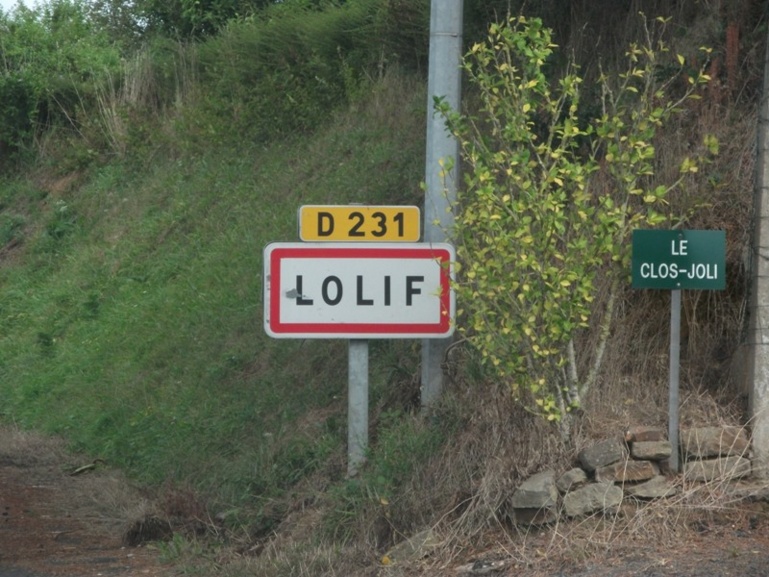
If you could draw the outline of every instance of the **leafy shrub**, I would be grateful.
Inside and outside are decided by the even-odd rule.
[[[554,52],[550,32],[539,19],[517,18],[491,26],[487,41],[473,45],[463,67],[479,93],[480,113],[474,118],[458,115],[439,100],[438,104],[459,140],[469,169],[465,176],[466,189],[460,196],[454,235],[462,268],[456,291],[467,320],[459,326],[496,372],[509,383],[514,395],[550,420],[561,421],[563,436],[569,438],[569,412],[578,406],[595,379],[609,335],[619,280],[629,261],[628,240],[632,230],[676,222],[676,215],[665,215],[668,195],[698,168],[686,157],[675,182],[661,183],[654,180],[655,133],[708,78],[701,72],[694,73],[676,96],[677,74],[659,80],[657,63],[668,48],[653,42],[647,32],[646,44],[632,44],[627,53],[627,68],[615,78],[601,77],[601,110],[598,116],[585,119],[580,92],[581,78],[570,69],[555,82],[545,75],[545,64]],[[591,320],[601,335],[596,352],[586,352],[592,363],[577,361],[575,339],[591,327]],[[599,309],[599,274],[611,280],[603,317]],[[683,55],[675,59],[679,71],[686,69]],[[711,138],[704,143],[715,153],[717,143]],[[591,365],[587,375],[580,376],[577,368]],[[452,169],[450,158],[444,168]]]
[[[0,67],[0,142],[13,153],[17,153],[31,142],[34,135],[42,128],[56,124],[69,125],[76,118],[81,101],[93,94],[94,81],[107,72],[116,70],[120,59],[120,52],[109,37],[89,20],[87,6],[82,0],[55,0],[32,9],[20,5],[8,15],[0,15]]]

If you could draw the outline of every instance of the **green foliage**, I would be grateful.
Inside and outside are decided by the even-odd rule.
[[[509,381],[514,394],[550,420],[558,420],[579,404],[589,380],[578,379],[573,339],[594,320],[599,274],[619,279],[629,259],[629,234],[634,228],[655,226],[669,220],[664,211],[668,195],[697,165],[685,159],[679,180],[665,184],[654,182],[655,132],[707,78],[702,74],[692,77],[680,97],[670,95],[675,77],[662,84],[656,82],[658,58],[666,52],[664,45],[631,46],[627,54],[627,69],[615,78],[601,77],[601,113],[588,119],[580,95],[581,77],[569,69],[555,82],[546,74],[554,48],[549,30],[537,19],[517,18],[491,26],[487,42],[473,45],[463,67],[480,100],[478,117],[461,116],[440,100],[436,103],[461,143],[464,160],[469,167],[458,203],[454,234],[461,268],[457,289],[464,324],[459,327],[501,377]],[[450,160],[443,169],[452,170]]]
[[[22,7],[2,19],[9,33],[0,38],[4,74],[0,79],[0,150],[43,154],[63,172],[85,169],[112,156],[140,160],[160,147],[184,150],[251,139],[266,143],[293,133],[307,133],[328,120],[329,112],[363,96],[376,78],[381,80],[390,68],[420,68],[426,62],[428,1],[409,2],[298,0],[276,3],[245,0],[239,3],[184,1],[170,3],[138,2],[132,9],[120,0],[102,0],[88,5],[81,0],[56,0],[33,10]],[[180,26],[187,36],[205,32],[197,42],[186,43],[151,34],[156,29],[175,36]],[[153,130],[163,124],[167,130]]]
[[[114,42],[123,47],[128,51],[134,50],[140,46],[147,30],[146,21],[141,20],[140,0],[90,0],[88,4],[90,21],[101,31],[108,35]]]
[[[257,17],[231,21],[219,34],[199,46],[200,79],[207,96],[195,112],[213,132],[219,125],[236,127],[239,135],[247,134],[263,141],[279,138],[287,133],[313,130],[328,118],[330,110],[354,101],[363,94],[374,78],[381,78],[391,67],[415,68],[426,52],[426,2],[384,3],[378,0],[359,0],[338,5],[333,2],[286,2],[273,5]]]
[[[0,216],[0,246],[5,246],[11,243],[21,240],[23,234],[23,230],[26,219],[22,216],[18,214],[12,214],[2,213]]]
[[[360,519],[373,510],[382,512],[390,525],[397,524],[396,514],[400,502],[407,501],[407,495],[403,491],[419,470],[439,453],[444,442],[449,438],[452,425],[396,410],[382,413],[376,432],[377,443],[372,447],[365,467],[357,477],[334,487],[332,493],[334,507],[323,521],[327,532],[340,542],[348,541],[355,533]],[[395,527],[407,533],[410,527]]]
[[[206,554],[206,550],[199,542],[186,538],[180,533],[174,533],[170,541],[160,541],[155,545],[159,552],[159,556],[162,562],[167,563],[179,562],[191,558],[203,558]]]
[[[269,0],[137,0],[135,10],[145,21],[149,32],[158,32],[169,37],[185,39],[206,37],[214,35],[226,27],[230,22],[259,19],[268,19],[288,14],[295,15],[308,11],[320,11],[345,3],[334,0],[284,0],[277,2]]]
[[[56,124],[67,124],[74,114],[78,102],[92,94],[96,80],[104,74],[115,70],[119,63],[120,52],[111,39],[90,21],[86,4],[80,0],[56,0],[32,9],[21,5],[8,15],[0,15],[0,143],[14,152],[29,144],[33,136],[43,128]]]
[[[344,83],[341,73],[342,57],[339,48],[344,22],[338,10],[314,13],[293,12],[272,20],[250,20],[231,23],[222,34],[200,46],[199,56],[202,69],[201,82],[206,86],[207,100],[199,104],[201,110],[214,121],[210,125],[236,126],[240,134],[250,134],[261,140],[268,140],[293,131],[303,131],[316,127],[327,115],[328,108],[345,102]]]
[[[225,25],[228,20],[247,16],[254,11],[270,4],[270,0],[140,0],[137,4],[138,11],[147,22],[149,29],[176,38],[187,38],[207,36],[216,32]]]
[[[380,68],[397,65],[405,69],[426,71],[429,52],[429,38],[430,4],[429,0],[393,0],[386,2],[367,2],[366,12],[373,14],[370,24],[362,31],[367,37],[367,52],[371,63]]]

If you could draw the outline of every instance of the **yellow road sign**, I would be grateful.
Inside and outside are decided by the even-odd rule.
[[[300,240],[305,241],[389,241],[418,242],[420,237],[420,211],[418,207],[410,206],[334,205],[330,206],[306,205],[300,208],[299,215]]]

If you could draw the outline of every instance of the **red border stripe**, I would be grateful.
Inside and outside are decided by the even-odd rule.
[[[325,259],[360,258],[393,260],[404,259],[437,259],[442,264],[449,264],[451,256],[448,250],[429,246],[422,248],[375,248],[341,247],[337,248],[283,247],[273,249],[270,255],[270,329],[277,334],[341,334],[358,333],[362,335],[371,334],[444,334],[450,330],[450,277],[448,268],[443,268],[441,275],[441,288],[440,307],[445,312],[438,323],[420,323],[416,324],[402,323],[385,324],[357,323],[281,323],[280,317],[281,260],[288,258],[308,258]]]

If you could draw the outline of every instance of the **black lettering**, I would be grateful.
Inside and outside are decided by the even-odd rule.
[[[391,279],[389,275],[384,277],[384,306],[390,306],[391,302]]]
[[[333,233],[334,229],[334,219],[332,214],[327,212],[318,212],[318,236],[322,237],[329,236]]]
[[[325,303],[332,306],[337,305],[341,301],[343,293],[341,280],[335,276],[330,276],[323,280],[322,289],[322,297]],[[331,299],[328,293],[328,288],[331,283],[336,284],[336,295],[334,299]]]
[[[387,232],[387,228],[386,223],[387,218],[385,214],[378,211],[374,213],[373,212],[372,217],[378,221],[378,229],[372,231],[371,234],[376,237],[380,237],[384,236]]]
[[[398,236],[403,238],[404,234],[404,213],[400,212],[393,217],[393,219],[398,225]]]
[[[356,276],[357,286],[357,306],[369,306],[374,304],[373,299],[363,299],[363,276],[360,275]]]
[[[297,275],[296,280],[296,305],[313,305],[313,299],[307,299],[303,296],[302,291],[302,275]]]
[[[424,276],[406,276],[406,305],[411,307],[412,303],[412,295],[421,294],[421,289],[413,286],[413,283],[418,282],[424,282]]]
[[[349,237],[365,237],[365,232],[360,230],[364,222],[365,218],[363,214],[356,211],[349,214],[349,221],[357,220],[357,222],[353,225],[349,231]]]

